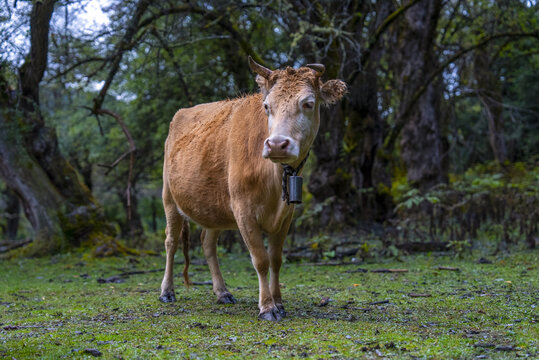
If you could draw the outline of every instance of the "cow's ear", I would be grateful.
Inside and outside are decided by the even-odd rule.
[[[268,95],[269,91],[269,85],[268,80],[267,80],[263,77],[259,75],[256,76],[256,81],[260,88],[261,92],[264,96],[265,97]]]
[[[329,80],[321,85],[320,90],[320,96],[324,104],[333,104],[340,100],[347,92],[347,84],[340,80]]]

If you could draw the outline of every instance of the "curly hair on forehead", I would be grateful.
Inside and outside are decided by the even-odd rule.
[[[278,81],[281,80],[281,84],[285,85],[287,92],[295,91],[299,91],[299,87],[306,85],[311,86],[317,93],[319,86],[318,78],[315,73],[311,68],[303,67],[296,69],[291,67],[287,67],[281,70],[279,69],[272,72],[267,82],[267,87],[271,90]]]

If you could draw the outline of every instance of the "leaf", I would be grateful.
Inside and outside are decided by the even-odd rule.
[[[328,305],[331,300],[328,296],[323,296],[318,305],[319,307],[323,307]]]
[[[440,199],[438,197],[434,196],[427,196],[426,198],[430,203],[435,204],[440,202]]]

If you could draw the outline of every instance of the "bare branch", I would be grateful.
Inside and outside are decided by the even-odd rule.
[[[128,151],[127,151],[115,160],[113,163],[109,164],[98,163],[97,166],[108,168],[108,169],[105,173],[105,175],[108,175],[119,163],[122,160],[128,155],[132,152],[130,148]]]
[[[169,56],[175,70],[178,75],[181,84],[184,91],[185,96],[190,106],[194,105],[193,104],[193,100],[189,92],[189,90],[180,67],[177,61],[175,60],[173,51],[168,44],[158,32],[154,27],[151,32],[158,40]]]
[[[132,137],[122,117],[118,114],[114,112],[107,109],[97,109],[95,113],[98,115],[101,114],[107,115],[113,117],[117,121],[125,135],[128,141],[129,145],[129,150],[123,154],[109,166],[107,173],[113,168],[123,159],[128,155],[130,156],[129,165],[129,169],[127,185],[126,194],[127,199],[127,203],[128,221],[131,221],[131,196],[133,175],[134,159],[134,155],[136,151],[136,147]]]
[[[96,111],[101,108],[102,105],[107,92],[115,76],[119,69],[121,61],[126,50],[132,47],[131,43],[133,38],[141,27],[139,23],[144,13],[150,4],[150,0],[140,0],[137,5],[134,15],[129,24],[123,37],[117,45],[116,48],[117,50],[113,60],[107,77],[103,86],[98,95],[94,100],[94,108]]]
[[[62,71],[57,73],[53,76],[47,80],[47,83],[50,83],[51,81],[64,76],[70,72],[83,65],[88,63],[101,61],[104,63],[100,67],[101,70],[112,57],[105,57],[107,58],[99,57],[92,57],[90,58],[84,59],[77,62],[73,64],[66,69]]]
[[[369,42],[367,47],[361,56],[361,63],[363,67],[368,60],[369,57],[372,50],[377,43],[380,37],[395,20],[399,18],[407,10],[421,0],[414,0],[401,7],[396,10],[386,18],[383,22],[376,30],[374,36],[370,38]]]
[[[413,95],[407,105],[404,112],[398,117],[397,122],[384,142],[384,147],[389,150],[393,145],[405,124],[411,111],[419,99],[427,89],[434,79],[444,71],[446,67],[464,55],[471,51],[484,46],[491,41],[501,38],[509,37],[514,38],[518,38],[533,37],[539,39],[539,32],[526,33],[514,32],[510,32],[506,33],[502,33],[490,35],[485,37],[477,43],[456,53],[441,64],[434,72],[429,75],[423,84]]]
[[[195,13],[203,16],[213,22],[209,26],[215,24],[220,26],[224,30],[229,33],[232,37],[240,46],[245,53],[253,58],[259,64],[266,66],[265,62],[254,49],[251,44],[234,26],[228,19],[228,18],[219,13],[216,13],[194,5],[189,3],[180,5],[170,8],[164,9],[140,22],[140,28],[147,26],[151,24],[161,17],[173,14],[186,13]]]

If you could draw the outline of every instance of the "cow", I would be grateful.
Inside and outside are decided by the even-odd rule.
[[[185,258],[184,277],[185,285],[189,284],[188,268],[189,264],[189,220],[203,228],[201,238],[203,251],[211,273],[213,289],[219,304],[236,304],[236,299],[227,289],[220,270],[216,252],[218,236],[223,230],[238,229],[248,249],[259,279],[259,320],[279,321],[286,315],[280,291],[279,273],[282,262],[283,244],[293,217],[294,204],[283,199],[283,191],[288,197],[286,180],[288,173],[283,174],[286,168],[300,172],[319,129],[321,104],[335,104],[347,91],[347,85],[341,80],[320,81],[325,68],[322,64],[312,64],[296,69],[271,70],[257,63],[249,56],[248,63],[260,88],[259,93],[182,109],[176,112],[170,124],[168,136],[165,143],[163,174],[163,202],[166,219],[166,263],[160,298],[161,302],[174,302],[173,261],[181,238]],[[264,246],[263,233],[268,234],[268,249]]]

